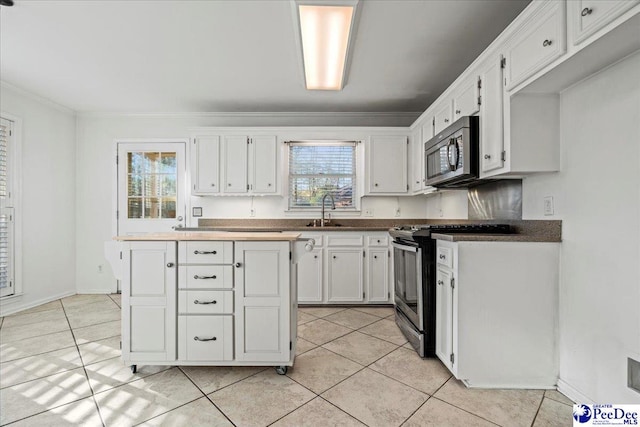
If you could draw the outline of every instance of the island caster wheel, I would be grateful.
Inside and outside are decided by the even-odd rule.
[[[131,365],[131,372],[134,374],[138,373],[137,372],[137,365]]]
[[[281,375],[285,375],[287,372],[288,371],[288,367],[286,366],[278,366],[274,368],[276,369],[277,374]]]

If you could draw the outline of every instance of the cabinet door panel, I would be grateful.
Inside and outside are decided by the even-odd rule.
[[[224,136],[224,184],[223,191],[226,193],[247,193],[247,174],[248,136]]]
[[[408,169],[407,167],[408,159],[407,155],[408,151],[407,136],[376,136],[370,138],[368,149],[368,164],[369,186],[369,193],[407,193],[408,189]]]
[[[194,139],[191,154],[191,170],[193,194],[214,194],[219,192],[219,174],[220,152],[220,136],[202,136]]]
[[[453,100],[453,106],[454,110],[453,117],[453,121],[454,121],[464,116],[470,116],[476,114],[479,110],[477,81],[472,79],[462,85]]]
[[[503,103],[503,70],[501,64],[502,57],[500,56],[492,59],[481,67],[480,73],[482,101],[480,119],[480,151],[481,173],[488,172],[503,167],[504,163],[502,155],[504,148]]]
[[[328,282],[328,291],[327,300],[330,302],[360,302],[364,300],[363,283],[363,249],[336,249],[327,249],[327,258],[328,270],[327,274]]]
[[[387,249],[368,250],[368,270],[368,285],[367,300],[370,302],[375,302],[386,303],[389,299],[389,288],[388,284],[389,272],[389,254]]]
[[[257,136],[251,138],[253,155],[253,178],[252,189],[254,193],[272,194],[277,192],[277,144],[275,136]]]
[[[568,20],[571,30],[573,44],[579,44],[628,10],[637,5],[640,1],[636,0],[572,0],[567,3],[569,16]]]
[[[422,189],[423,179],[424,179],[423,162],[423,145],[420,128],[416,128],[413,132],[411,136],[411,189],[413,193],[418,192]]]
[[[453,351],[453,305],[451,281],[452,276],[449,271],[438,268],[436,275],[436,322],[437,326],[436,333],[436,354],[441,361],[452,371],[452,363],[450,358]]]
[[[123,271],[127,272],[124,276],[122,282],[123,314],[122,358],[125,362],[148,361],[172,361],[176,359],[177,273],[176,258],[178,245],[174,242],[131,242],[123,245]]]
[[[323,252],[322,248],[314,248],[311,252],[301,257],[298,263],[298,302],[322,302],[323,298],[322,285],[323,281]]]
[[[434,119],[435,117],[434,131],[434,135],[437,134],[452,123],[452,109],[451,100],[446,100],[440,107],[435,110]]]

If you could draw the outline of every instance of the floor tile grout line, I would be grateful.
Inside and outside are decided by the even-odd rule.
[[[565,402],[560,401],[559,399],[555,399],[552,397],[548,396],[545,394],[542,396],[547,399],[552,400],[557,403],[560,403],[566,406],[573,407],[573,403],[569,404]]]
[[[347,412],[333,403],[329,401],[320,395],[318,395],[318,399],[319,398],[336,408],[342,412],[346,414],[350,417],[361,423],[366,426],[369,427],[369,425],[363,421],[351,414]]]
[[[110,320],[93,324],[77,327],[71,327],[72,330],[77,329],[81,329],[85,328],[92,327],[105,324],[105,323],[109,323],[113,322],[120,321],[120,319],[115,319],[117,320]]]
[[[41,353],[31,354],[27,356],[23,356],[13,359],[7,360],[3,360],[0,364],[1,365],[7,363],[13,362],[27,358],[32,357],[42,356],[47,354],[50,353],[67,349],[69,349],[75,346],[75,344],[74,344],[59,348],[53,350],[45,351]],[[53,334],[48,334],[48,335],[52,335],[56,333],[51,333]],[[72,368],[75,369],[77,368]]]
[[[317,347],[322,348],[333,353],[357,364],[364,367],[368,367],[375,363],[381,359],[387,356],[391,353],[395,351],[401,347],[397,346],[396,347],[396,348],[391,350],[383,355],[379,357],[372,362],[367,364],[363,364],[360,362],[352,359],[335,351],[325,347],[323,346],[330,343],[334,341],[331,341],[329,342]]]
[[[540,412],[540,410],[544,401],[544,394],[543,392],[542,397],[538,406],[538,408],[530,424],[531,427],[535,424],[535,421],[537,417]]]
[[[427,399],[421,404],[401,423],[399,427],[401,427],[405,425],[409,419],[415,415],[423,406],[427,404],[427,402],[433,398],[433,396],[429,394],[427,394]]]
[[[23,341],[27,339],[42,337],[48,335],[61,332],[65,332],[67,330],[71,331],[71,328],[67,329],[59,330],[48,332],[48,333],[31,336],[24,338],[17,339],[9,341],[6,341],[2,340],[2,344],[10,344],[16,342]],[[0,333],[0,337],[1,339],[1,335]]]
[[[223,411],[210,399],[208,397],[207,393],[204,392],[187,373],[183,370],[181,366],[177,366],[178,370],[200,391],[205,399],[209,400],[216,409],[230,422],[235,426],[235,425]],[[173,408],[176,409],[178,408]]]
[[[496,426],[502,427],[501,425],[496,422],[490,420],[478,414],[456,405],[441,398],[437,397],[434,392],[434,394],[431,398],[439,401],[456,408],[462,411],[481,419],[492,424]],[[438,390],[444,386],[443,384]]]

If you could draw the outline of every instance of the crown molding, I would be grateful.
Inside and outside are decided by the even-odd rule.
[[[79,117],[123,117],[146,118],[191,118],[195,117],[220,118],[266,117],[281,118],[293,117],[298,118],[330,118],[334,117],[365,118],[377,117],[384,118],[391,118],[395,117],[404,119],[417,117],[421,112],[101,112],[97,111],[95,112],[75,112]]]
[[[8,89],[13,91],[32,100],[45,105],[53,108],[62,112],[73,115],[77,115],[76,111],[70,108],[56,102],[48,98],[41,96],[16,85],[0,80],[0,89]]]

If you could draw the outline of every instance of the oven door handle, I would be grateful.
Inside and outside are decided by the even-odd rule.
[[[416,253],[420,251],[420,247],[417,243],[413,244],[408,242],[406,243],[398,243],[394,241],[391,242],[392,246],[397,249],[405,251],[416,252]]]

